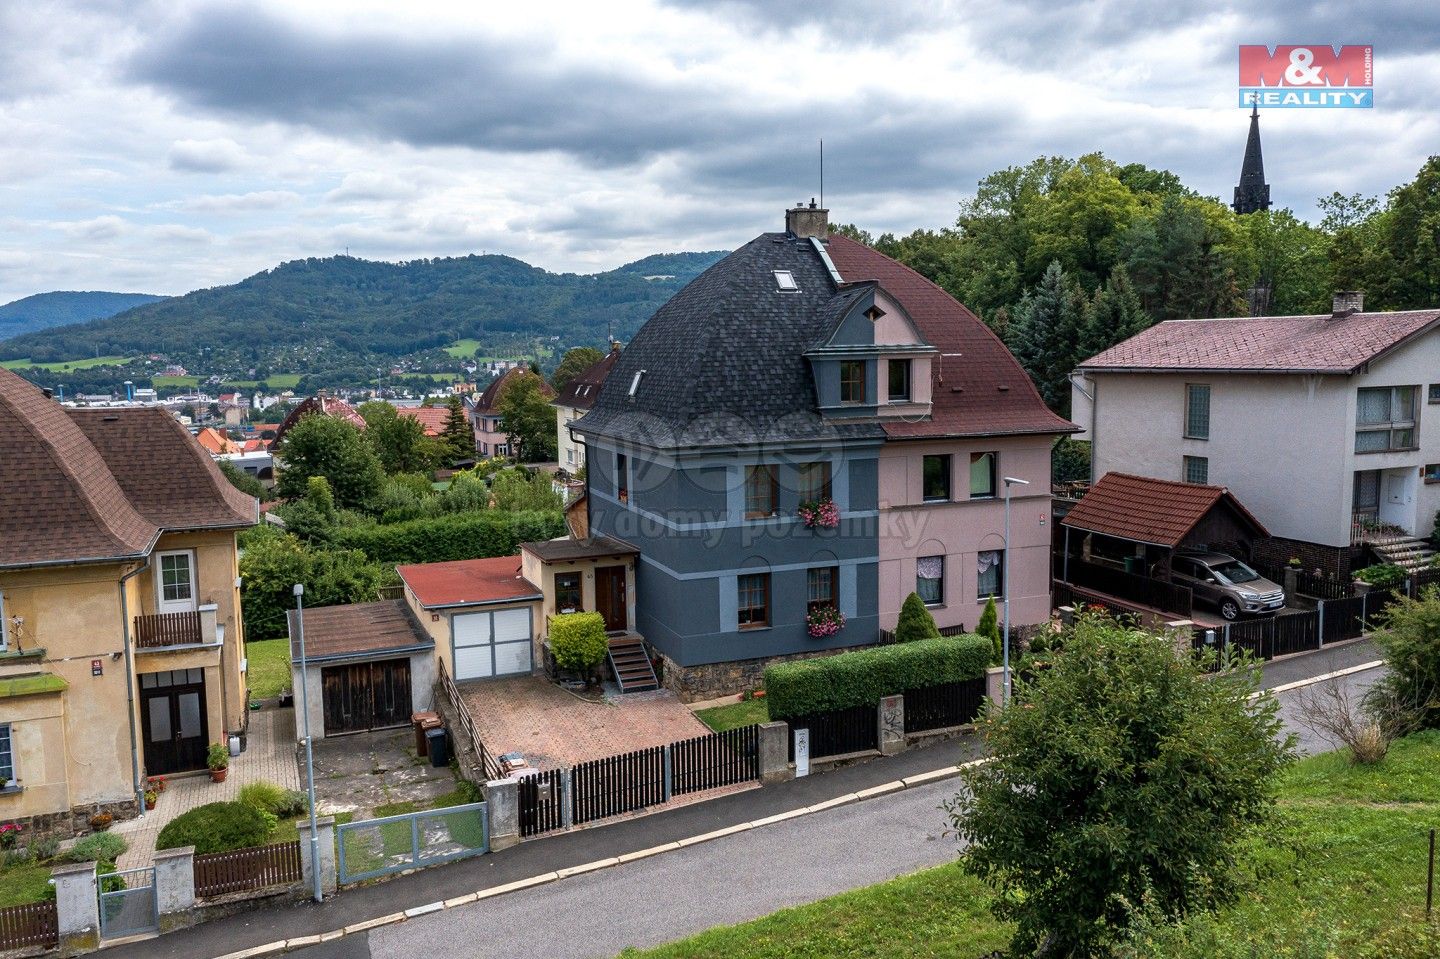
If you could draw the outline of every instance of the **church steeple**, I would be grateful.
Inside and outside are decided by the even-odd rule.
[[[1269,209],[1271,205],[1269,185],[1265,182],[1261,144],[1258,122],[1258,106],[1252,106],[1249,131],[1239,183],[1235,189],[1232,207],[1237,214],[1246,214]]]

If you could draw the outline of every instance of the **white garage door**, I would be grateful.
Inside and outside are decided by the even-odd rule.
[[[530,611],[526,609],[508,609],[494,612],[456,614],[452,620],[454,641],[455,679],[461,680],[530,673],[532,669],[532,652]]]

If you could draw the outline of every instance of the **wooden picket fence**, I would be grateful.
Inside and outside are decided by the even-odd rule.
[[[194,872],[195,894],[199,899],[301,882],[302,878],[300,844],[298,839],[259,847],[214,853],[198,854],[194,857]]]
[[[39,947],[52,948],[58,944],[58,924],[56,904],[53,900],[0,908],[0,950],[4,950]]]

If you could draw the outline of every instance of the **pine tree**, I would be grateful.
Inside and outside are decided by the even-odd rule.
[[[446,448],[448,456],[452,463],[474,458],[475,454],[474,436],[464,410],[460,396],[452,394],[447,403],[448,411],[444,427],[440,437]]]
[[[894,634],[896,642],[908,642],[930,638],[938,638],[940,634],[933,617],[917,593],[912,591],[903,603]]]
[[[1052,261],[1039,284],[1020,301],[1007,326],[1007,345],[1032,379],[1047,405],[1062,415],[1068,415],[1070,400],[1069,374],[1078,360],[1078,346],[1086,300],[1078,285],[1065,274],[1058,261]]]
[[[1001,632],[998,622],[997,610],[994,596],[990,596],[976,628],[976,634],[991,640],[994,653],[993,662],[999,664],[1003,659],[1003,644]]]
[[[1150,319],[1143,309],[1124,266],[1117,265],[1104,287],[1100,288],[1085,306],[1083,322],[1079,337],[1078,358],[1083,361],[1141,332],[1150,325]]]

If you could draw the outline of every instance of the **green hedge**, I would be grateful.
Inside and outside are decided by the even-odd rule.
[[[603,616],[597,612],[582,612],[556,615],[550,619],[548,638],[556,662],[561,668],[588,671],[598,666],[605,658],[608,648],[608,640]]]
[[[565,534],[566,526],[560,512],[509,512],[493,511],[453,514],[389,524],[336,528],[332,542],[336,548],[360,550],[371,559],[386,564],[423,563],[514,555],[522,542],[549,540]]]
[[[922,640],[773,665],[766,670],[764,680],[770,718],[778,720],[864,705],[876,705],[882,697],[909,689],[972,679],[983,676],[992,656],[990,640],[969,633],[962,636]]]

